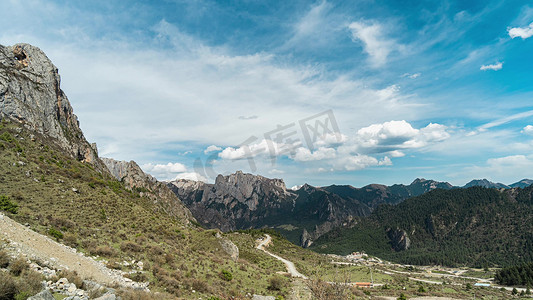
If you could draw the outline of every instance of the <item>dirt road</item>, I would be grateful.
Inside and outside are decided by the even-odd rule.
[[[292,262],[272,253],[266,250],[265,251],[265,246],[267,246],[271,241],[271,236],[267,234],[265,239],[264,239],[258,244],[256,248],[263,251],[273,257],[283,262],[286,266],[288,271],[291,275],[292,277],[296,277],[300,278],[307,279],[307,277],[299,272],[297,270],[293,262]]]
[[[13,249],[17,252],[31,259],[46,262],[52,267],[56,269],[66,269],[75,271],[84,279],[89,279],[110,286],[116,283],[122,286],[131,286],[132,281],[105,267],[103,264],[81,254],[76,252],[76,250],[56,242],[49,238],[33,231],[0,213],[0,239],[6,239],[9,243],[9,248]]]

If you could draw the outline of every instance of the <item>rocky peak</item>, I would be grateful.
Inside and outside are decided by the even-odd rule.
[[[477,179],[471,181],[464,186],[464,188],[472,187],[475,186],[479,186],[487,188],[503,188],[507,189],[511,187],[501,183],[495,183],[490,181],[486,179]]]
[[[147,197],[160,204],[160,207],[167,213],[181,219],[186,222],[190,220],[195,220],[188,208],[186,208],[175,193],[165,184],[158,181],[152,176],[143,172],[136,162],[132,161],[128,162],[124,161],[119,161],[109,158],[101,158],[102,161],[108,169],[111,174],[118,180],[123,182],[126,188],[137,191],[143,196]]]
[[[514,183],[510,185],[509,186],[513,188],[520,187],[520,188],[524,188],[529,186],[533,184],[533,180],[529,179],[523,179],[518,182]]]
[[[55,139],[57,144],[79,160],[91,163],[101,170],[106,170],[99,160],[96,151],[85,139],[79,125],[77,117],[74,113],[66,95],[61,89],[60,84],[61,80],[57,68],[39,48],[28,44],[18,44],[6,47],[0,44],[0,119],[7,118],[18,122],[27,128],[51,138]]]

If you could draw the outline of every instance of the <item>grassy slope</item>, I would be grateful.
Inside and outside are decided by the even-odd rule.
[[[125,189],[120,182],[94,171],[91,165],[79,162],[67,156],[50,141],[36,134],[33,142],[29,132],[22,130],[15,124],[3,122],[0,126],[0,195],[8,196],[10,201],[18,204],[18,214],[8,214],[21,223],[27,223],[36,231],[46,235],[52,229],[59,231],[63,236],[59,241],[92,255],[97,255],[109,261],[109,266],[129,270],[118,262],[134,259],[142,261],[147,271],[132,277],[150,281],[152,290],[170,292],[181,297],[198,297],[198,293],[225,297],[250,293],[274,294],[287,291],[267,291],[268,280],[273,272],[283,270],[284,266],[262,253],[248,254],[252,251],[243,251],[242,259],[235,262],[223,251],[213,231],[207,231],[199,228],[184,226],[180,221],[165,214],[151,201]],[[220,274],[223,269],[233,273],[233,279],[229,282],[222,279]],[[198,291],[193,294],[192,289]]]

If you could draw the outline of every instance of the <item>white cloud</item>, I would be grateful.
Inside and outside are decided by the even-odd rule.
[[[464,172],[473,178],[484,178],[492,176],[497,176],[497,178],[491,178],[492,181],[502,182],[508,184],[513,183],[524,178],[531,178],[531,171],[533,168],[533,155],[512,155],[501,157],[488,159],[485,165],[481,166],[474,166],[465,168]]]
[[[533,127],[532,125],[529,125],[525,126],[521,132],[525,134],[532,135],[533,135]]]
[[[284,172],[286,171],[276,169],[272,169],[267,172],[272,175],[278,175],[286,173]]]
[[[223,149],[220,147],[215,145],[211,145],[207,147],[204,151],[205,155],[206,154],[213,152],[221,151]]]
[[[402,77],[406,77],[411,79],[415,79],[421,76],[421,73],[417,73],[409,74],[411,73],[406,73],[401,76]]]
[[[478,132],[483,132],[491,128],[499,126],[516,120],[523,119],[528,117],[533,116],[533,110],[528,110],[530,111],[527,111],[511,115],[495,120],[480,126],[477,129]]]
[[[314,151],[313,152],[307,148],[301,147],[297,149],[296,150],[295,154],[290,157],[296,161],[304,162],[305,161],[314,161],[328,159],[332,159],[336,157],[336,150],[332,148],[329,148],[321,147]]]
[[[498,63],[486,65],[482,65],[480,68],[480,70],[484,71],[489,70],[497,71],[502,69],[503,65],[503,63],[502,62],[498,62]]]
[[[371,156],[365,155],[351,155],[353,156],[348,156],[341,159],[335,162],[335,168],[338,170],[354,171],[376,166],[388,166],[392,165],[392,161],[386,155],[381,161],[376,158]]]
[[[421,148],[429,144],[442,141],[450,137],[446,126],[439,124],[431,123],[425,127],[420,129],[413,128],[412,125],[404,120],[400,121],[391,121],[380,124],[374,124],[364,128],[359,129],[355,137],[356,141],[360,148],[365,149],[369,152],[380,153],[405,149]]]
[[[152,175],[160,180],[165,180],[173,178],[176,174],[186,172],[187,170],[186,166],[180,163],[170,163],[165,164],[154,164],[150,163],[144,164],[140,167],[146,172]]]
[[[526,39],[532,36],[533,36],[533,23],[530,23],[528,27],[519,27],[509,28],[508,31],[509,36],[513,39],[519,37],[523,39]]]
[[[385,36],[384,30],[382,25],[378,23],[353,22],[347,27],[351,30],[353,39],[360,40],[363,44],[364,51],[368,54],[373,65],[377,67],[383,66],[387,61],[389,54],[399,48],[395,41],[386,37]]]
[[[208,179],[201,175],[195,172],[184,172],[176,175],[177,176],[173,178],[172,181],[180,179],[192,180],[197,181],[208,182]]]

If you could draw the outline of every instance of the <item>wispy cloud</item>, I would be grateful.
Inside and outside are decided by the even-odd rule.
[[[498,63],[486,65],[482,65],[480,68],[480,70],[484,71],[489,70],[497,71],[502,69],[503,65],[503,63],[502,62],[498,62]]]
[[[372,65],[376,67],[381,67],[386,63],[390,53],[398,50],[401,46],[392,39],[387,37],[383,25],[377,22],[366,22],[363,21],[359,22],[352,22],[348,27],[351,31],[354,40],[362,42],[364,51],[369,55]]]
[[[532,35],[533,37],[533,23],[532,23],[528,25],[530,26],[524,27],[517,27],[509,28],[508,31],[509,36],[513,39],[519,37],[523,39],[526,39],[531,37]]]

